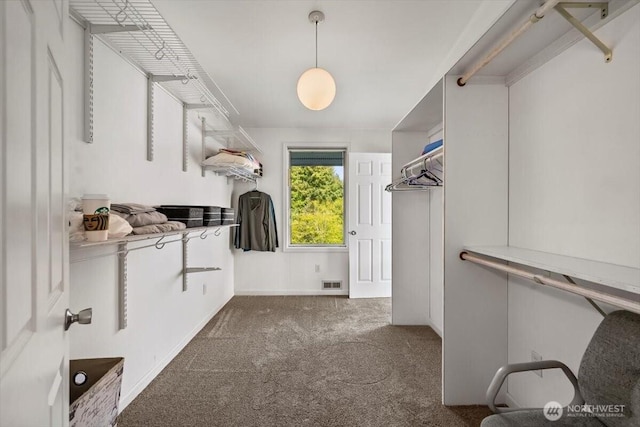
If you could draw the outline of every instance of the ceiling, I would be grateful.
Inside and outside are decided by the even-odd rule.
[[[152,0],[154,5],[239,112],[237,123],[245,127],[286,127],[366,129],[392,129],[429,90],[437,71],[445,60],[452,61],[447,56],[483,4],[483,0],[332,0]],[[297,99],[296,84],[299,77],[305,70],[314,66],[315,55],[314,26],[308,19],[308,13],[315,9],[323,11],[327,19],[318,25],[318,66],[331,72],[337,84],[337,94],[333,104],[323,111],[308,111]]]

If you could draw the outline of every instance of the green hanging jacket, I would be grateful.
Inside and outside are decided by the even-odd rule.
[[[245,193],[239,197],[238,208],[238,217],[237,221],[239,225],[236,230],[235,239],[235,247],[247,251],[251,250],[262,251],[269,251],[274,252],[279,245],[278,241],[274,207],[270,195],[256,190]]]

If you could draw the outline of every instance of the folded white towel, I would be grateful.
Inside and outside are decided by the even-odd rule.
[[[109,221],[108,238],[120,238],[128,235],[132,233],[133,228],[128,221],[118,215],[110,214],[109,217]]]

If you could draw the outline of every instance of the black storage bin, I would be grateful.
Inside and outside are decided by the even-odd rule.
[[[168,205],[164,205],[155,209],[160,212],[166,215],[169,220],[182,222],[186,224],[187,228],[194,227],[199,227],[203,226],[204,209],[201,207]]]
[[[235,217],[234,219],[235,214],[233,208],[221,208],[222,224],[223,225],[230,225],[235,223]]]
[[[222,224],[221,207],[215,206],[203,206],[203,226],[218,226]]]

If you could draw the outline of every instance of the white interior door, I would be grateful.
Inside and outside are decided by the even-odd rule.
[[[383,190],[391,180],[391,153],[349,153],[349,229],[349,297],[356,298],[391,297],[391,194]]]
[[[32,1],[31,0],[0,1],[0,126],[2,138],[2,158],[0,164],[1,230],[0,269],[2,276],[0,311],[0,426],[68,426],[68,354],[67,335],[64,329],[64,315],[68,300],[68,251],[64,213],[64,96],[64,67],[63,30],[68,17],[67,0]]]

